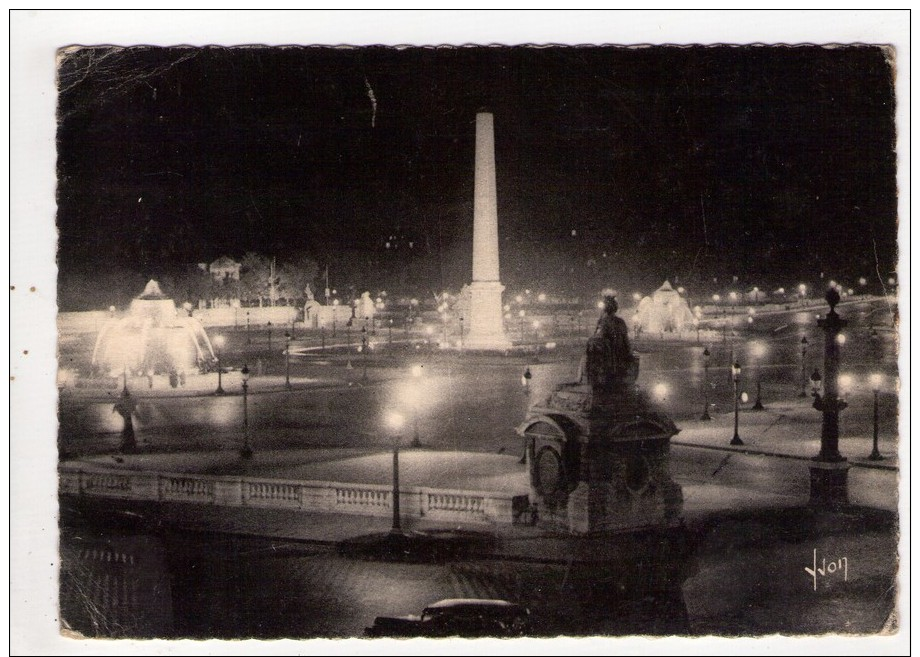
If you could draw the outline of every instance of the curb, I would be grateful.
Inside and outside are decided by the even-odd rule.
[[[802,456],[779,452],[775,452],[744,447],[737,447],[708,445],[672,439],[670,445],[677,445],[686,447],[745,454],[746,455],[755,455],[806,461],[814,461],[813,457]],[[863,460],[849,460],[846,462],[856,467],[894,471],[899,471],[899,466],[886,463],[870,462]]]

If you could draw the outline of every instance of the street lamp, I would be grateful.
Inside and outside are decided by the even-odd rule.
[[[525,342],[524,341],[524,326],[526,311],[522,309],[519,311],[520,323],[520,329],[521,343]]]
[[[817,399],[820,395],[822,378],[817,368],[813,372],[810,377],[812,388],[812,396]]]
[[[250,313],[248,310],[246,313],[246,327],[247,345],[251,345],[250,328]]]
[[[752,410],[759,411],[765,410],[761,400],[761,371],[760,362],[766,351],[766,346],[760,341],[752,343],[752,355],[754,356],[756,368],[757,392],[755,403],[752,407]]]
[[[739,422],[739,395],[738,388],[740,380],[741,370],[740,364],[736,361],[731,367],[734,399],[734,433],[730,445],[743,445],[744,443],[740,438],[738,430]]]
[[[807,396],[806,390],[808,379],[806,372],[806,358],[808,343],[807,337],[803,336],[800,343],[801,345],[801,361],[802,383],[802,389],[799,397],[804,398]]]
[[[220,395],[224,394],[224,390],[222,387],[222,372],[221,349],[225,342],[225,338],[221,334],[214,337],[214,344],[217,348],[216,356],[217,360],[218,382],[215,394]]]
[[[883,376],[879,373],[873,373],[870,377],[870,381],[872,385],[874,398],[873,411],[873,447],[869,459],[875,461],[885,459],[880,453],[878,447],[879,421],[879,393],[883,380]]]
[[[463,316],[459,316],[460,339],[460,350],[463,351],[464,331],[464,320]]]
[[[243,415],[244,443],[239,455],[245,459],[250,459],[253,455],[253,451],[250,442],[250,438],[248,418],[248,383],[250,371],[245,364],[241,371],[242,379],[243,401]]]
[[[267,321],[268,341],[268,348],[269,354],[271,354],[272,348],[272,325],[271,321]]]
[[[404,423],[404,419],[402,415],[393,411],[387,418],[387,422],[393,431],[393,466],[392,489],[392,525],[390,534],[401,535],[404,534],[401,527],[400,508],[399,464],[399,455],[400,431]]]
[[[367,382],[367,353],[368,349],[367,332],[367,328],[365,325],[362,329],[361,347],[362,353],[362,363],[363,369],[362,380]]]
[[[286,379],[285,384],[287,391],[292,389],[290,378],[290,361],[291,343],[292,337],[290,332],[285,332],[286,343],[287,347],[285,352],[286,358]]]
[[[710,422],[711,418],[708,412],[709,405],[708,400],[708,373],[711,353],[706,347],[703,352],[704,362],[704,380],[703,384],[704,392],[704,411],[699,420]]]
[[[419,429],[418,425],[419,417],[420,380],[424,372],[422,365],[413,365],[411,369],[411,373],[414,381],[413,386],[411,391],[413,412],[413,439],[410,446],[418,448],[422,446],[420,439]]]

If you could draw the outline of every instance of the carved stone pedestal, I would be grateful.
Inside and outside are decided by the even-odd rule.
[[[535,405],[518,431],[527,441],[527,454],[531,477],[532,501],[537,507],[539,523],[545,527],[580,535],[602,532],[635,530],[642,528],[675,526],[679,521],[683,500],[680,486],[670,477],[669,439],[679,431],[669,418],[652,410],[643,395],[630,385],[611,390],[600,390],[585,384],[566,384],[556,389],[543,405]]]

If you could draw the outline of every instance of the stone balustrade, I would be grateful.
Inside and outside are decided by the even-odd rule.
[[[392,488],[386,485],[273,479],[248,477],[119,471],[77,464],[61,464],[58,469],[60,494],[120,499],[197,503],[221,506],[271,508],[327,513],[373,516],[389,516],[392,512]],[[513,495],[509,493],[404,487],[400,491],[400,509],[404,517],[417,517],[434,521],[485,524],[511,524],[513,520]]]

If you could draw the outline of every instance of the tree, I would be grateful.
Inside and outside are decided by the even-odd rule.
[[[242,299],[249,301],[257,298],[260,308],[263,304],[263,300],[271,295],[271,260],[254,252],[247,252],[241,261],[240,274],[240,295]]]
[[[305,297],[305,291],[308,285],[313,286],[319,272],[319,266],[314,260],[306,256],[302,256],[290,262],[283,263],[277,271],[278,279],[278,292],[281,296],[290,300],[298,300]]]

